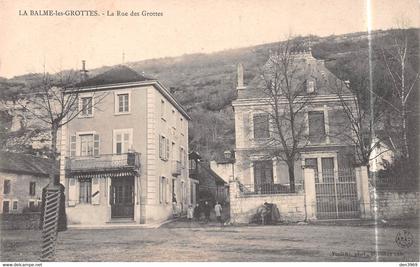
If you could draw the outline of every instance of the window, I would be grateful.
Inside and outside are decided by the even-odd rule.
[[[304,155],[304,165],[312,167],[315,171],[315,181],[318,182],[322,181],[325,182],[330,182],[337,178],[338,175],[336,171],[337,161],[337,157],[336,153],[320,153],[318,154]]]
[[[165,119],[165,101],[163,100],[161,100],[161,118],[164,119]]]
[[[159,138],[159,156],[162,160],[166,160],[165,161],[169,159],[170,152],[169,145],[169,139],[162,135],[160,135]]]
[[[12,210],[16,211],[18,208],[18,201],[13,201],[12,208]]]
[[[80,104],[81,102],[81,116],[88,117],[93,115],[93,97],[81,97]]]
[[[129,152],[129,151],[132,147],[132,129],[123,129],[121,130],[114,130],[114,153],[117,154],[124,154]]]
[[[11,181],[9,180],[4,180],[4,184],[3,191],[4,194],[9,194],[11,190]]]
[[[120,113],[129,112],[129,94],[118,94],[118,112]]]
[[[265,161],[257,161],[253,162],[254,168],[254,184],[272,184],[273,182],[273,164],[272,160],[267,160]]]
[[[172,114],[173,128],[175,128],[176,130],[177,124],[177,120],[176,113],[174,109],[172,109]]]
[[[34,196],[36,193],[36,182],[30,182],[29,185],[29,195]]]
[[[307,85],[306,87],[307,93],[314,93],[315,91],[315,81],[313,81],[309,80],[308,82],[307,80]]]
[[[91,203],[92,185],[92,180],[90,179],[82,179],[84,180],[79,180],[79,186],[80,184],[79,191],[79,202],[82,203]]]
[[[114,97],[115,107],[115,114],[126,114],[130,112],[131,100],[131,95],[130,91],[120,91],[115,93],[115,99]]]
[[[315,112],[308,112],[309,135],[309,141],[312,143],[321,143],[326,141],[326,134],[325,127],[324,112],[322,111],[317,111]]]
[[[253,122],[254,138],[257,139],[269,138],[270,134],[269,133],[269,118],[268,114],[261,113],[259,114],[254,114],[253,117]]]
[[[9,209],[10,207],[9,208],[10,203],[9,201],[5,201],[4,199],[3,204],[3,210],[2,208],[4,214],[5,213],[9,213]]]
[[[94,144],[94,135],[92,134],[86,134],[84,135],[80,135],[80,156],[93,156]]]
[[[31,211],[34,211],[32,210],[36,209],[35,201],[31,200],[33,201],[29,201],[28,206]]]
[[[179,156],[179,160],[181,164],[181,166],[184,166],[185,162],[184,161],[184,148],[182,147],[180,147],[180,151],[178,152],[180,152]]]
[[[159,197],[160,203],[167,203],[167,198],[166,200],[167,193],[166,178],[162,176],[161,178],[160,176],[160,190]]]

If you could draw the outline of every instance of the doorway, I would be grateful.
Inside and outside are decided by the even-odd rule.
[[[118,177],[112,178],[111,185],[110,197],[111,209],[111,218],[134,218],[134,176],[128,177]]]

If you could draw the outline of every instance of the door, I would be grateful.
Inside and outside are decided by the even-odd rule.
[[[254,188],[255,192],[263,194],[266,194],[271,193],[273,185],[273,162],[270,160],[266,161],[255,161],[254,164]]]
[[[111,218],[134,218],[134,177],[119,177],[115,178],[112,178],[111,187]]]

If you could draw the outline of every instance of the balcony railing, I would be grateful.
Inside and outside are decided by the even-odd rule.
[[[240,184],[239,187],[240,190],[243,195],[251,195],[272,194],[279,194],[294,193],[290,190],[290,186],[291,185],[287,184],[263,183],[265,184]],[[295,183],[295,192],[298,192],[303,190],[303,185],[299,183]]]
[[[131,169],[135,170],[140,168],[140,154],[135,152],[123,154],[105,154],[93,157],[87,157],[83,156],[66,158],[66,169],[72,172],[95,171],[101,171],[127,169]]]
[[[177,176],[181,175],[182,169],[182,165],[180,161],[174,160],[173,159],[172,166],[172,175]]]

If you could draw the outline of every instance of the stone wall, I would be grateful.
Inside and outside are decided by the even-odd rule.
[[[393,191],[377,190],[375,199],[373,192],[371,192],[371,199],[372,211],[375,211],[375,205],[377,212],[378,218],[383,219],[391,219],[414,218],[419,216],[420,198],[420,192],[400,191]]]
[[[230,201],[231,223],[250,223],[258,208],[265,202],[276,204],[280,214],[280,221],[295,222],[305,220],[305,197],[303,192],[296,193],[282,194],[252,195],[242,195],[238,188],[238,181],[230,181]]]
[[[35,213],[12,214],[0,214],[0,229],[5,230],[35,230],[39,229],[40,219],[40,213],[38,212],[33,212]]]

